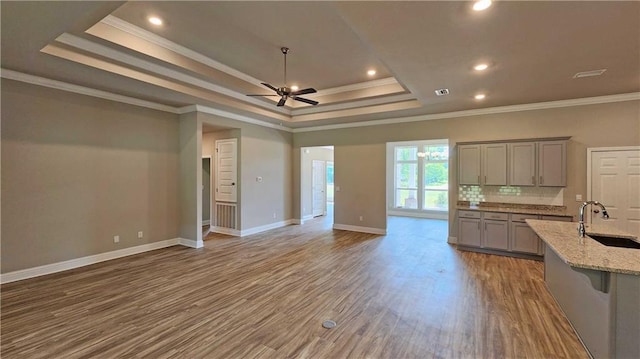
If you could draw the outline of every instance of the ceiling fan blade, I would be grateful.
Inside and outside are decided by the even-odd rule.
[[[317,92],[316,89],[312,88],[308,88],[304,89],[292,92],[290,95],[293,96],[308,94],[315,93]]]
[[[278,107],[284,106],[285,103],[287,98],[286,96],[282,96],[282,98],[280,100],[277,104]]]
[[[245,96],[251,96],[255,97],[260,96],[280,96],[276,94],[248,94]]]
[[[260,83],[263,85],[271,89],[276,92],[278,92],[278,89],[271,85],[267,83]]]
[[[308,99],[299,97],[293,97],[294,100],[299,101],[313,105],[318,105],[318,102],[313,100]]]

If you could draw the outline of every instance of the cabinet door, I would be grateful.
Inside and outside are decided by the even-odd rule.
[[[483,227],[483,232],[482,236],[483,240],[483,248],[497,249],[504,250],[508,250],[508,221],[484,220]]]
[[[536,153],[536,142],[522,142],[520,143],[513,143],[509,144],[509,185],[516,186],[536,186],[536,163],[535,159]]]
[[[547,187],[562,187],[566,186],[566,141],[550,141],[546,142],[538,142],[538,185]]]
[[[458,244],[467,246],[480,247],[481,245],[481,229],[480,224],[481,220],[479,219],[460,218],[459,223]]]
[[[539,254],[540,250],[540,240],[533,230],[525,223],[511,222],[511,251],[516,252],[535,254]]]
[[[459,184],[464,185],[480,185],[481,165],[481,145],[462,145],[458,147],[458,168]]]
[[[483,145],[482,148],[483,155],[482,159],[483,185],[498,185],[503,186],[507,185],[507,144],[491,144]]]

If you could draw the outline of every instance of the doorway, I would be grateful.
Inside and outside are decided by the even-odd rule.
[[[333,218],[333,157],[333,146],[301,147],[301,218],[301,222],[309,220],[315,217]]]
[[[605,223],[618,229],[640,237],[640,147],[612,147],[608,148],[587,148],[587,200],[597,200],[606,206],[610,218],[604,220],[592,210],[587,218],[593,223]]]
[[[211,184],[212,164],[211,157],[203,157],[202,160],[202,223],[203,227],[207,226],[207,232],[210,227],[211,223]]]

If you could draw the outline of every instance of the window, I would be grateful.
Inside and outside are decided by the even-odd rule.
[[[426,144],[418,143],[414,144],[394,146],[394,208],[427,211],[448,211],[448,171],[449,149],[447,143],[430,143]]]

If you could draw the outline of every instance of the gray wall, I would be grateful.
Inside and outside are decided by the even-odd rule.
[[[301,147],[335,145],[336,186],[343,187],[339,195],[336,191],[335,214],[335,223],[360,226],[364,225],[352,214],[376,211],[369,216],[376,220],[364,226],[385,229],[386,225],[385,200],[378,198],[378,193],[385,188],[385,142],[431,139],[449,139],[451,148],[450,183],[456,183],[456,142],[572,136],[568,148],[568,179],[563,201],[570,209],[578,204],[574,200],[576,194],[586,195],[586,148],[591,147],[620,146],[640,146],[640,101],[621,102],[475,116],[387,125],[296,133],[294,137],[294,155]],[[350,193],[351,186],[345,187],[342,181],[353,181],[342,171],[356,169],[355,174],[359,179],[359,187],[353,187],[354,193]],[[451,187],[449,205],[454,206],[457,200],[457,188]],[[450,211],[450,235],[455,236],[454,211]],[[299,165],[294,171],[294,188],[300,186],[296,181],[299,177],[300,170]],[[366,146],[369,156],[363,156],[356,146]],[[369,198],[354,200],[364,192],[374,194]],[[299,218],[302,209],[294,206],[294,217]],[[349,208],[340,208],[343,202]]]
[[[202,176],[201,160],[202,154],[202,125],[196,113],[189,113],[180,116],[179,125],[180,150],[179,167],[179,176],[180,195],[179,199],[180,207],[180,238],[196,241],[202,241],[201,221],[202,215],[202,198],[201,194]]]
[[[3,273],[52,263],[178,237],[178,177],[179,155],[178,119],[176,115],[3,79],[2,89],[2,160],[1,185],[2,199],[1,256]],[[144,231],[144,239],[137,239],[137,231]],[[113,243],[113,235],[120,235],[120,243]]]
[[[292,148],[293,137],[291,133],[228,119],[205,113],[197,113],[204,124],[217,127],[235,128],[239,130],[240,138],[238,152],[239,161],[238,176],[240,216],[241,220],[240,229],[245,230],[254,228],[292,219],[292,186],[293,182],[292,173],[292,165],[293,161]],[[255,181],[258,176],[263,178],[262,182]]]

